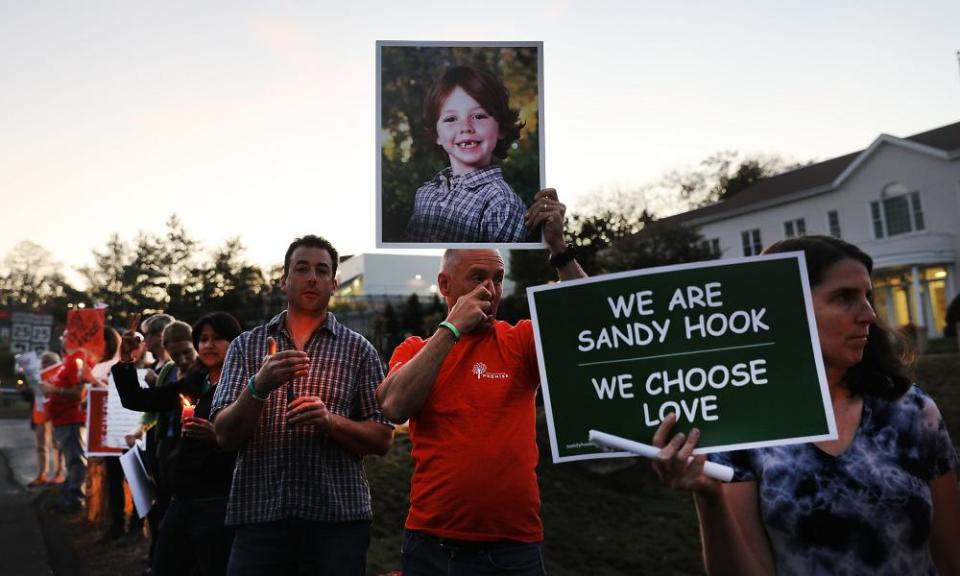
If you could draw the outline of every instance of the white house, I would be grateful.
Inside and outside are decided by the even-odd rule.
[[[857,245],[874,259],[874,288],[877,313],[893,327],[910,323],[924,328],[930,337],[942,336],[946,307],[960,289],[958,259],[960,255],[960,122],[904,138],[882,134],[866,149],[763,179],[727,200],[668,218],[697,227],[703,236],[724,258],[755,255],[766,245],[789,236],[808,234],[831,234]]]

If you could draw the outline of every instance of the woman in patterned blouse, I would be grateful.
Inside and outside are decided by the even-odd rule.
[[[837,440],[714,454],[709,458],[735,468],[734,482],[724,485],[703,475],[704,454],[689,460],[700,436],[696,429],[668,440],[675,418],[665,419],[652,441],[662,449],[652,465],[665,484],[693,491],[700,522],[705,566],[709,574],[838,574],[853,575],[960,574],[960,499],[957,488],[957,454],[934,401],[913,384],[887,330],[878,324],[872,303],[871,258],[856,247],[833,237],[810,236],[780,241],[764,252],[804,251],[806,257],[819,338],[839,435]]]

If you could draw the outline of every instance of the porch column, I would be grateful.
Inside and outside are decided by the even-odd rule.
[[[920,292],[921,286],[919,278],[919,270],[917,266],[913,266],[911,267],[913,302],[913,309],[916,311],[915,322],[918,328],[927,326],[926,317],[926,311],[922,301],[923,300]]]
[[[892,285],[888,285],[880,288],[885,291],[887,295],[887,300],[886,321],[888,326],[893,327],[897,327],[898,325],[896,315],[896,288]]]

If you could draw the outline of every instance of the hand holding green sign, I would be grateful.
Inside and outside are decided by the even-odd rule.
[[[588,432],[593,429],[641,443],[649,441],[660,422],[670,413],[677,414],[678,432],[697,427],[703,432],[697,453],[831,439],[837,437],[817,340],[803,256],[796,253],[658,268],[610,275],[527,289],[534,323],[554,462],[609,456],[588,441]]]

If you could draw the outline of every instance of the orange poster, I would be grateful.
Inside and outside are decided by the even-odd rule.
[[[101,358],[105,348],[103,333],[105,321],[105,308],[90,309],[81,309],[69,310],[67,314],[67,328],[64,343],[64,349],[69,353],[81,348],[86,350],[88,358],[94,358],[97,362]]]

